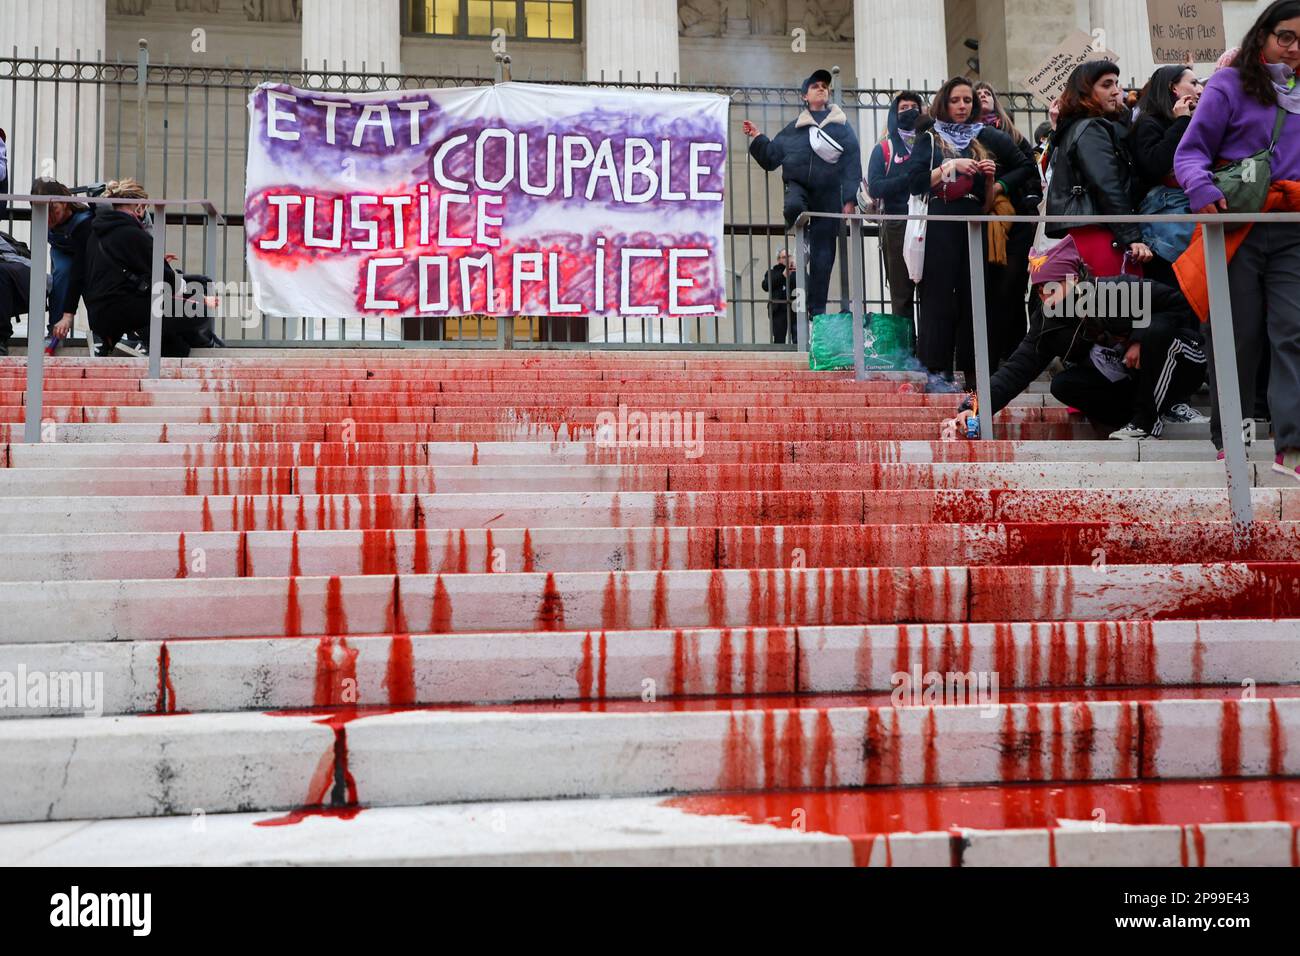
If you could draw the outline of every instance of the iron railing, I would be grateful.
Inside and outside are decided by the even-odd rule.
[[[16,56],[0,58],[0,125],[10,130],[11,190],[22,193],[34,176],[54,175],[71,185],[133,175],[155,194],[209,195],[225,221],[213,238],[202,217],[173,211],[166,221],[179,229],[181,263],[199,249],[213,268],[206,273],[220,282],[247,282],[243,216],[248,94],[263,82],[285,83],[306,89],[358,92],[481,85],[511,79],[509,57],[500,54],[481,77],[305,69],[291,65],[191,65],[154,62],[143,45],[136,61],[83,61]],[[641,342],[605,341],[612,347],[681,347],[671,340],[684,340],[693,347],[788,348],[772,345],[762,276],[792,239],[783,226],[781,178],[764,173],[749,158],[741,124],[746,118],[772,133],[796,117],[802,106],[798,91],[789,87],[680,84],[639,81],[597,83],[537,76],[535,80],[570,85],[721,93],[732,100],[725,196],[724,236],[730,314],[699,322],[659,318],[642,323]],[[340,320],[330,317],[265,317],[233,323],[228,317],[218,331],[230,346],[333,344],[357,345],[355,335],[384,342],[450,346],[497,345],[481,319]],[[517,347],[600,347],[587,339],[608,337],[625,323],[580,323],[532,317],[512,324]],[[871,149],[880,138],[894,89],[839,89],[837,68],[834,98],[846,110],[862,141],[864,174]],[[890,311],[882,260],[870,228],[862,264],[867,300],[873,311]],[[1001,95],[1021,131],[1028,136],[1047,113],[1029,93],[1011,92]],[[848,273],[843,243],[832,281],[847,296]],[[31,142],[14,137],[22,116]],[[8,209],[9,230],[27,211]]]
[[[1253,521],[1243,414],[1240,397],[1224,228],[1264,222],[1300,224],[1300,213],[1265,213],[1257,214],[1090,216],[1037,216],[1035,221],[1048,224],[1198,223],[1203,231],[1209,296],[1212,357],[1234,528],[1234,539],[1240,543],[1249,540]],[[1014,223],[1027,221],[1026,217],[995,216],[883,215],[804,213],[796,223],[796,272],[807,288],[807,272],[802,240],[812,218],[827,218],[847,221],[853,248],[859,246],[864,222],[923,220],[967,223],[977,392],[981,420],[980,439],[989,440],[996,438],[990,384],[992,375],[984,285],[984,258],[982,234],[986,222]],[[865,378],[864,334],[861,319],[863,302],[862,287],[855,268],[850,276],[848,303],[854,339],[855,379]],[[801,348],[808,342],[808,320],[805,297],[796,297],[796,320],[799,325]]]

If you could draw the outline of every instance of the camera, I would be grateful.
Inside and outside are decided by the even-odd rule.
[[[97,197],[101,196],[105,193],[108,183],[100,181],[86,185],[75,186],[68,190],[73,195],[85,195],[91,197]]]

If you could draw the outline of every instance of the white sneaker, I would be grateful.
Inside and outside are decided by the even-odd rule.
[[[125,340],[121,340],[114,345],[116,350],[135,357],[145,357],[147,354],[146,350],[127,343]]]
[[[1116,440],[1137,441],[1149,439],[1151,437],[1149,432],[1141,428],[1134,423],[1130,422],[1129,424],[1113,432],[1109,435],[1109,439]]]
[[[1170,407],[1161,417],[1165,424],[1207,424],[1211,421],[1209,417],[1199,412],[1186,403],[1179,403]]]

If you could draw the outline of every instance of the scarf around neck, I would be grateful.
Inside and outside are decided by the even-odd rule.
[[[960,124],[937,120],[934,124],[934,129],[946,143],[958,152],[964,152],[984,128],[984,123],[972,123]]]
[[[1283,63],[1265,63],[1266,68],[1269,73],[1278,96],[1278,105],[1289,113],[1294,114],[1300,114],[1300,85],[1297,81],[1296,75]]]

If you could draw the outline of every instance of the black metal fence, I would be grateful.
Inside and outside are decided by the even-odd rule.
[[[135,175],[155,195],[209,196],[226,219],[212,250],[200,215],[168,213],[170,243],[184,264],[215,263],[217,281],[237,284],[248,280],[244,249],[243,208],[249,93],[263,82],[281,82],[307,89],[355,92],[482,85],[507,77],[508,65],[495,64],[495,78],[300,70],[285,67],[209,66],[151,63],[144,47],[137,62],[90,62],[39,58],[0,57],[0,125],[9,131],[11,192],[23,193],[35,176],[54,176],[71,185]],[[683,327],[680,319],[652,319],[643,324],[640,343],[608,341],[607,345],[679,343],[749,348],[773,347],[762,276],[794,238],[783,229],[780,174],[766,174],[749,159],[741,124],[746,118],[771,134],[796,117],[802,105],[797,91],[789,88],[674,85],[645,82],[619,84],[625,87],[721,93],[732,100],[724,213],[729,315],[690,320],[693,327]],[[249,345],[438,339],[442,345],[496,344],[493,318],[451,319],[438,322],[226,315],[221,330],[229,345]],[[864,172],[872,145],[881,138],[893,89],[843,89],[835,93],[862,140]],[[520,318],[512,329],[516,345],[573,343],[609,337],[580,323]],[[868,229],[863,265],[867,308],[873,311],[889,311],[878,245]],[[1019,129],[1028,136],[1047,113],[1029,94],[1012,92],[1001,95]],[[847,297],[848,271],[841,255],[831,287]],[[11,209],[0,215],[11,231],[30,211]]]

